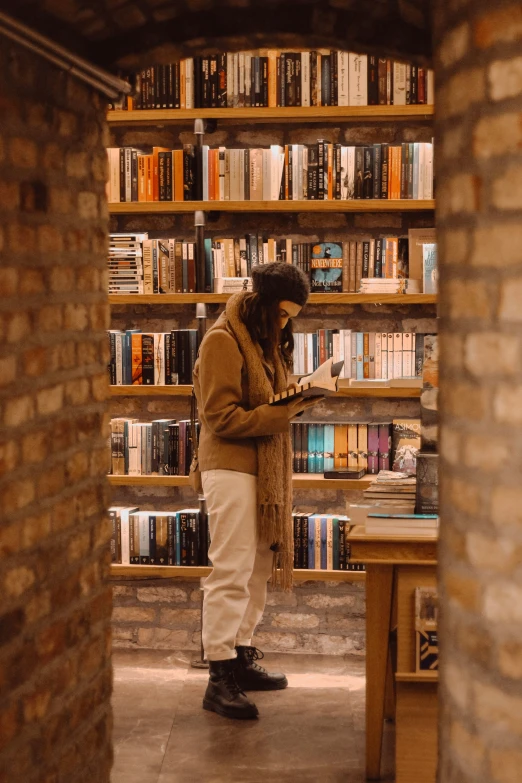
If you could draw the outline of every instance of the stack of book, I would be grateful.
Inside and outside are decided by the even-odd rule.
[[[405,512],[394,509],[387,511],[382,510],[378,505],[366,516],[365,529],[367,533],[374,535],[398,535],[421,536],[434,536],[438,531],[438,516],[431,514],[425,515]]]
[[[433,104],[434,94],[433,71],[408,62],[370,55],[336,50],[286,51],[263,49],[256,52],[248,51],[209,54],[192,58],[184,58],[168,64],[157,64],[145,67],[136,74],[137,94],[126,99],[126,109],[133,110],[244,107],[404,105]]]
[[[110,542],[112,563],[126,565],[149,565],[208,566],[208,526],[207,515],[196,509],[185,509],[177,511],[141,511],[136,507],[110,507],[109,512],[112,525],[112,534]]]
[[[314,144],[289,144],[282,146],[274,144],[268,148],[238,149],[202,147],[202,200],[239,201],[390,199],[433,199],[433,143],[405,143],[394,145],[377,143],[370,146],[346,146],[320,139]]]
[[[367,278],[361,278],[361,282],[359,292],[363,294],[417,294],[422,293],[422,281],[405,278],[407,279],[389,279]]]
[[[391,499],[414,504],[415,500],[416,486],[416,478],[409,474],[396,471],[381,470],[378,474],[376,478],[369,489],[364,490],[364,497],[367,499],[373,498],[382,501],[387,501]],[[394,452],[394,463],[396,459],[396,455]]]
[[[197,330],[175,330],[165,333],[142,333],[139,329],[125,331],[113,330],[108,331],[110,353],[109,376],[111,385],[163,385],[192,384],[192,372],[197,356],[199,342]]]
[[[314,371],[329,358],[344,362],[340,377],[345,379],[364,380],[382,380],[421,377],[424,354],[424,335],[408,332],[400,333],[358,332],[347,329],[319,329],[313,333],[294,333],[293,373],[297,376],[306,375]]]
[[[108,262],[108,278],[109,294],[143,294],[143,242],[148,239],[148,233],[114,233],[110,235]]]
[[[150,422],[140,422],[136,419],[126,418],[115,418],[111,420],[110,451],[110,474],[115,475],[188,475],[193,455],[191,424],[190,420],[161,419]],[[199,423],[196,424],[196,433],[199,438]]]

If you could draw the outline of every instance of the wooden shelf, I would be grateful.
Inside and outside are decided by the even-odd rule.
[[[368,294],[346,293],[328,293],[322,294],[316,293],[310,295],[307,305],[330,304],[342,305],[347,304],[396,304],[400,305],[423,304],[436,304],[438,295],[428,294]],[[229,294],[189,293],[179,294],[151,294],[141,295],[137,294],[123,295],[109,294],[109,304],[114,305],[146,305],[194,304],[198,303],[217,304],[225,303],[230,298]]]
[[[397,682],[409,682],[418,683],[423,682],[434,683],[438,682],[438,671],[428,672],[398,672],[394,675]]]
[[[420,398],[421,392],[420,387],[391,387],[385,386],[363,387],[351,387],[340,382],[340,387],[337,393],[331,396],[347,398],[382,398],[397,399]],[[111,396],[115,397],[148,396],[153,397],[176,396],[188,397],[192,394],[192,385],[165,385],[161,386],[123,385],[110,385]]]
[[[434,113],[434,105],[380,106],[281,107],[235,108],[212,108],[147,110],[124,111],[114,110],[107,113],[107,124],[118,126],[178,124],[182,122],[189,122],[198,119],[216,119],[230,123],[239,120],[246,120],[257,123],[270,122],[290,122],[298,120],[313,122],[361,121],[369,120],[375,121],[422,120],[432,120]]]
[[[297,474],[293,476],[293,489],[328,489],[332,490],[364,489],[369,487],[376,477],[371,474],[361,479],[325,479],[321,474]],[[168,476],[146,475],[133,476],[123,475],[108,475],[109,483],[114,486],[190,486],[189,476]]]
[[[196,566],[167,566],[145,565],[126,565],[112,564],[111,569],[111,577],[166,578],[190,578],[207,576],[211,571],[211,567]],[[317,570],[313,569],[299,569],[293,571],[294,581],[305,581],[309,580],[320,581],[364,581],[366,576],[364,571]]]
[[[433,211],[435,207],[435,201],[431,199],[418,200],[408,199],[399,200],[383,199],[353,199],[349,200],[320,200],[240,201],[188,201],[168,202],[164,201],[144,202],[114,202],[108,204],[109,214],[154,214],[177,213],[192,213],[198,210],[208,212],[249,212],[253,213],[270,212],[278,213],[327,212],[339,213],[350,212],[360,213],[365,212],[377,213],[388,212]]]

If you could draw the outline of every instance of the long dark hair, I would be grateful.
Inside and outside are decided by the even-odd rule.
[[[263,301],[257,293],[249,293],[243,298],[239,308],[239,316],[244,323],[253,341],[261,345],[265,358],[269,361],[274,362],[277,351],[280,350],[283,361],[288,370],[292,369],[294,343],[291,318],[289,319],[285,327],[281,330],[279,326],[280,312],[279,306],[280,302],[276,300],[268,301]]]

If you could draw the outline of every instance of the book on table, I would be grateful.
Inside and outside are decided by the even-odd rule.
[[[318,369],[308,375],[301,377],[296,385],[282,392],[271,396],[268,402],[272,405],[278,405],[285,404],[295,399],[302,397],[306,397],[310,398],[317,397],[329,396],[335,393],[338,389],[338,381],[344,362],[342,361],[334,362],[333,358],[329,358],[327,361],[320,365]]]

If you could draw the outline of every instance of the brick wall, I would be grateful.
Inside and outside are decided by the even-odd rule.
[[[364,648],[360,632],[360,606],[353,610],[351,600],[354,589],[361,591],[361,585],[339,584],[334,587],[310,581],[306,586],[297,585],[284,612],[289,626],[283,629],[274,620],[269,607],[258,641],[268,649],[286,649],[343,654],[348,651],[359,652]],[[207,236],[237,236],[253,231],[266,232],[274,236],[288,236],[300,241],[344,240],[349,237],[406,235],[409,227],[433,226],[433,214],[424,213],[340,214],[235,214],[223,213],[207,225]],[[311,143],[320,138],[357,144],[378,142],[427,141],[433,137],[430,124],[353,123],[338,127],[334,124],[294,126],[286,124],[254,127],[248,130],[238,125],[225,124],[205,137],[205,143],[242,147],[294,141]],[[307,306],[293,324],[296,331],[312,331],[318,328],[349,328],[360,331],[400,331],[437,332],[435,305],[406,305],[402,306],[346,305]],[[147,587],[140,588],[139,598],[129,582],[118,582],[125,588],[123,593],[116,589],[115,600],[118,607],[113,619],[115,639],[130,646],[164,646],[196,643],[192,635],[198,623],[187,630],[185,608],[178,614],[175,609],[169,612],[169,625],[166,631],[161,610],[156,611],[153,601],[142,616]],[[331,421],[390,421],[394,416],[420,417],[419,400],[395,400],[355,398],[347,400],[330,398],[303,415],[308,420]],[[156,305],[131,307],[119,305],[111,308],[111,329],[140,327],[162,332],[172,328],[196,328],[195,306]],[[188,399],[168,397],[117,397],[110,402],[113,416],[133,416],[145,421],[160,417],[188,418],[189,412]],[[148,230],[150,236],[175,236],[188,239],[194,236],[193,215],[135,216],[111,216],[111,231]],[[182,508],[194,503],[195,497],[188,488],[117,487],[115,491],[115,501],[152,509]],[[195,141],[189,127],[112,129],[114,145],[134,145],[147,149],[154,144],[173,147]],[[301,508],[343,512],[348,502],[363,502],[362,491],[295,490],[294,501]],[[133,629],[123,618],[132,606],[140,610],[136,616],[148,617],[146,630]],[[332,589],[337,597],[336,610],[329,609],[318,625],[315,603],[328,602]],[[208,326],[217,316],[223,307],[210,304]],[[198,585],[194,579],[192,590]]]
[[[0,337],[0,573],[0,782],[104,783],[109,780],[111,712],[110,624],[111,594],[105,583],[109,529],[104,511],[108,500],[103,474],[105,465],[106,331],[108,324],[105,271],[107,219],[105,201],[104,107],[94,94],[41,61],[1,40],[0,55]]]
[[[459,2],[438,2],[434,18],[436,23],[438,128],[437,133],[438,222],[441,262],[441,443],[441,492],[442,506],[440,581],[442,607],[441,652],[440,780],[446,783],[514,783],[519,780],[522,761],[522,582],[520,566],[522,551],[521,505],[522,379],[520,368],[522,300],[522,124],[522,9],[519,3]]]

